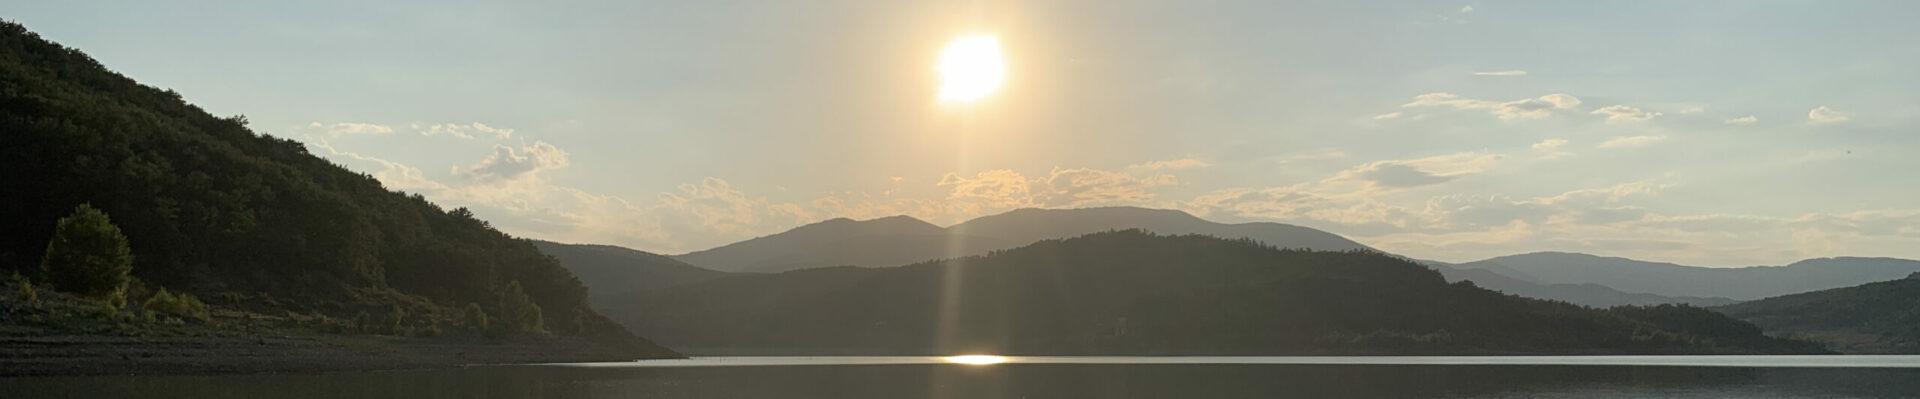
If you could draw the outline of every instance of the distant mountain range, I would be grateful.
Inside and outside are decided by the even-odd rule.
[[[618,277],[587,278],[589,286],[608,286],[592,290],[595,303],[627,294],[711,278],[725,274],[699,267],[745,272],[773,272],[830,266],[888,266],[982,254],[1039,241],[1105,231],[1136,228],[1163,234],[1196,234],[1227,238],[1247,238],[1273,246],[1334,251],[1369,248],[1331,233],[1298,226],[1273,223],[1226,224],[1207,221],[1180,211],[1126,207],[1071,209],[1022,209],[979,218],[944,228],[905,215],[861,221],[841,218],[815,223],[780,233],[670,258],[608,247],[599,252],[620,252],[634,259]],[[1525,297],[1556,300],[1593,307],[1672,303],[1719,306],[1762,297],[1852,285],[1895,278],[1920,270],[1920,261],[1880,258],[1839,258],[1813,259],[1777,267],[1709,268],[1571,253],[1541,252],[1456,264],[1433,261],[1419,261],[1452,281],[1471,281],[1481,287]],[[599,276],[600,270],[621,267],[610,259],[574,267],[576,255],[556,249],[554,255],[583,276]]]
[[[1774,297],[1717,308],[1721,312],[1756,324],[1771,332],[1799,335],[1825,343],[1837,350],[1850,353],[1920,353],[1920,272],[1906,278],[1833,289]]]
[[[1329,232],[1273,222],[1226,224],[1204,220],[1181,211],[1130,207],[1106,207],[1073,209],[1021,209],[975,219],[944,228],[905,215],[860,221],[839,218],[799,227],[787,231],[706,250],[675,256],[680,261],[717,270],[735,272],[779,272],[823,266],[888,266],[973,255],[1030,244],[1037,241],[1119,229],[1143,229],[1163,234],[1202,234],[1225,238],[1251,238],[1274,246],[1331,251],[1369,248]]]
[[[1466,284],[1449,284],[1439,273],[1408,260],[1368,251],[1332,252],[1280,250],[1251,241],[1198,236],[1163,236],[1129,230],[1040,242],[987,255],[885,268],[831,267],[772,274],[735,275],[640,293],[605,310],[645,335],[695,354],[917,354],[970,352],[1040,354],[1547,353],[1776,353],[1820,351],[1810,344],[1766,337],[1754,326],[1699,308],[1667,306],[1600,310],[1499,294]]]
[[[1649,305],[1673,303],[1700,306],[1717,306],[1738,302],[1731,299],[1719,297],[1670,296],[1625,292],[1602,285],[1591,283],[1569,284],[1550,284],[1527,280],[1507,274],[1511,272],[1472,268],[1464,268],[1437,262],[1428,262],[1427,265],[1442,273],[1450,281],[1470,281],[1483,288],[1531,298],[1558,300],[1581,305],[1596,307],[1608,307],[1626,305]]]
[[[1783,266],[1765,266],[1730,268],[1708,268],[1574,253],[1540,252],[1499,257],[1455,265],[1461,269],[1482,269],[1504,274],[1517,273],[1534,282],[1546,284],[1597,284],[1621,291],[1676,297],[1691,296],[1730,298],[1734,300],[1750,300],[1781,295],[1851,286],[1870,282],[1897,279],[1920,270],[1920,261],[1902,259],[1845,257],[1810,259]]]
[[[609,245],[566,244],[536,240],[530,240],[539,251],[555,258],[588,287],[588,302],[597,308],[606,308],[611,300],[635,293],[722,277],[730,274],[695,266],[661,255]]]
[[[1225,238],[1247,238],[1278,247],[1339,251],[1371,248],[1335,234],[1305,227],[1275,223],[1226,224],[1204,220],[1182,211],[1131,207],[1106,207],[1073,209],[1021,209],[975,219],[944,228],[905,215],[861,221],[841,218],[815,223],[776,234],[673,257],[690,264],[720,270],[740,272],[776,272],[827,266],[887,266],[981,254],[1047,240],[1120,229],[1141,229],[1162,234],[1197,234]],[[1530,297],[1559,300],[1596,307],[1669,303],[1685,303],[1706,306],[1733,303],[1733,299],[1625,292],[1594,283],[1543,283],[1517,270],[1493,263],[1476,263],[1470,269],[1441,262],[1425,262],[1454,280],[1470,279],[1484,287]]]

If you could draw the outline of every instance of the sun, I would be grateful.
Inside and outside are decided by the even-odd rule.
[[[985,97],[999,88],[1005,75],[1006,69],[1001,55],[998,40],[992,36],[982,35],[970,35],[958,38],[948,45],[941,55],[937,68],[943,83],[938,95],[942,100],[964,102],[973,102]]]

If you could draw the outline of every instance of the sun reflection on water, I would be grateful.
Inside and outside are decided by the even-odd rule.
[[[1003,363],[1009,360],[1005,357],[992,355],[960,355],[946,357],[943,359],[949,362],[958,364],[975,365],[989,365]]]

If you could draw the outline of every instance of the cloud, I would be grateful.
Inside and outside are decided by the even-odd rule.
[[[1541,150],[1552,151],[1565,145],[1569,142],[1564,139],[1556,139],[1548,139],[1532,145],[1531,147],[1536,150]]]
[[[1350,156],[1347,152],[1330,148],[1321,149],[1309,151],[1288,153],[1272,157],[1273,161],[1278,164],[1284,165],[1302,162],[1306,162],[1323,161],[1348,158]]]
[[[1466,152],[1417,159],[1376,161],[1360,165],[1340,172],[1322,181],[1330,187],[1349,182],[1359,182],[1365,185],[1363,191],[1374,189],[1393,189],[1417,187],[1442,183],[1484,171],[1503,159],[1502,155]]]
[[[1146,189],[1157,186],[1176,184],[1176,180],[1172,175],[1162,174],[1139,177],[1123,173],[1084,168],[1068,169],[1055,168],[1043,182],[1046,190],[1038,194],[1036,202],[1049,207],[1076,207],[1094,204],[1125,203],[1138,203],[1148,201],[1155,197]]]
[[[499,139],[505,139],[512,135],[516,130],[491,126],[481,123],[475,122],[467,124],[446,123],[427,126],[416,124],[409,126],[426,136],[447,135],[464,139],[474,139],[476,134],[487,135]]]
[[[946,173],[936,185],[942,187],[950,187],[948,199],[968,203],[977,203],[994,208],[1013,208],[1034,206],[1032,188],[1029,180],[1020,173],[1005,169],[998,169],[979,172],[970,178],[953,173]]]
[[[1660,141],[1665,140],[1666,136],[1620,136],[1605,141],[1598,145],[1599,148],[1619,148],[1645,145]]]
[[[1375,166],[1359,173],[1360,177],[1371,181],[1378,185],[1388,187],[1413,187],[1444,182],[1451,180],[1458,176],[1445,176],[1429,173],[1409,165],[1399,164],[1386,164]]]
[[[1735,125],[1740,125],[1751,124],[1757,122],[1757,117],[1749,115],[1744,117],[1727,119],[1723,122],[1726,124]]]
[[[389,134],[395,131],[390,127],[377,124],[349,122],[342,122],[325,124],[318,122],[311,122],[303,130],[317,131],[329,137],[339,137],[345,135],[372,135]]]
[[[1376,115],[1371,119],[1378,120],[1386,120],[1398,118],[1402,116],[1402,112],[1395,111]]]
[[[1459,11],[1461,14],[1468,13],[1474,11],[1474,7],[1470,5],[1467,5],[1462,7]]]
[[[715,232],[744,235],[756,233],[755,228],[760,227],[765,204],[732,187],[727,181],[718,178],[706,177],[699,182],[678,185],[677,191],[659,194],[659,202],[662,208],[687,219],[694,224]]]
[[[1159,170],[1164,169],[1176,170],[1177,169],[1198,168],[1212,166],[1211,164],[1197,159],[1186,158],[1181,159],[1162,161],[1153,161],[1140,164],[1128,165],[1129,169]]]
[[[1607,115],[1607,123],[1641,122],[1649,120],[1662,114],[1658,112],[1645,111],[1638,108],[1624,105],[1612,105],[1595,110],[1589,113],[1592,115]]]
[[[1808,116],[1809,123],[1816,124],[1826,124],[1842,122],[1850,119],[1850,114],[1835,110],[1823,105],[1809,111]]]
[[[973,214],[1026,207],[1074,207],[1101,204],[1137,204],[1152,200],[1155,196],[1148,190],[1154,187],[1175,184],[1178,180],[1173,176],[1165,173],[1140,176],[1126,173],[1087,168],[1054,168],[1046,177],[1030,178],[1015,171],[1002,169],[983,171],[969,177],[951,173],[945,174],[936,186],[949,188],[947,200],[956,206],[956,212]]]
[[[543,141],[536,141],[533,145],[517,149],[502,145],[495,145],[493,153],[478,163],[465,168],[454,167],[453,174],[483,181],[498,180],[508,180],[532,175],[540,171],[568,166],[568,156],[566,152]]]
[[[1471,75],[1478,76],[1525,76],[1529,73],[1524,70],[1506,70],[1502,71],[1497,71],[1475,72]]]
[[[317,141],[314,146],[322,149],[333,155],[380,165],[382,169],[370,174],[388,189],[419,192],[445,189],[446,186],[428,179],[421,170],[397,162],[356,153],[337,150],[325,141]]]
[[[1700,114],[1706,111],[1705,107],[1697,105],[1687,105],[1680,108],[1677,113],[1685,115]]]
[[[1412,102],[1402,105],[1404,107],[1444,106],[1464,110],[1486,110],[1503,120],[1544,118],[1552,115],[1554,111],[1570,109],[1582,104],[1578,98],[1565,94],[1550,94],[1534,98],[1503,102],[1463,98],[1452,93],[1436,92],[1416,96]]]

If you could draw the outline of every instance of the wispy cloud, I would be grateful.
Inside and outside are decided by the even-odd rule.
[[[1442,92],[1418,95],[1412,101],[1401,106],[1406,107],[1420,107],[1441,106],[1464,110],[1485,110],[1503,120],[1546,118],[1556,111],[1571,109],[1581,104],[1579,98],[1566,94],[1556,93],[1533,98],[1502,102],[1464,98],[1455,94]]]
[[[1828,124],[1846,121],[1850,119],[1850,114],[1835,110],[1823,105],[1809,111],[1808,116],[1809,123],[1816,124]]]
[[[385,125],[366,123],[348,122],[328,123],[312,122],[300,130],[313,131],[331,137],[339,137],[345,135],[376,135],[393,133],[394,129]]]
[[[1154,161],[1138,164],[1130,165],[1128,169],[1162,170],[1160,169],[1179,169],[1196,168],[1212,166],[1210,163],[1196,159],[1188,158],[1180,159],[1160,161]]]
[[[1589,112],[1593,115],[1606,115],[1608,123],[1643,122],[1654,118],[1663,114],[1656,112],[1647,111],[1634,107],[1623,105],[1612,105]]]
[[[1757,117],[1749,115],[1744,117],[1725,119],[1724,124],[1739,125],[1751,124],[1757,122]]]
[[[1474,72],[1473,75],[1478,76],[1525,76],[1529,73],[1524,70],[1505,70],[1501,71],[1496,71]]]
[[[1641,146],[1665,140],[1668,137],[1662,136],[1622,136],[1607,140],[1598,145],[1599,148],[1617,148]]]
[[[1346,182],[1362,182],[1365,186],[1359,191],[1370,191],[1376,189],[1392,189],[1416,187],[1441,183],[1482,172],[1505,158],[1501,155],[1472,152],[1464,152],[1423,158],[1403,160],[1389,160],[1366,163],[1338,173],[1322,181],[1331,189],[1336,185]]]

